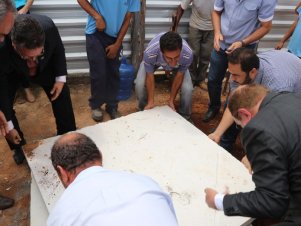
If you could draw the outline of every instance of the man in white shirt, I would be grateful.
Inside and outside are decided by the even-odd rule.
[[[178,226],[172,202],[169,196],[161,190],[157,183],[145,176],[124,172],[113,171],[102,168],[102,155],[94,142],[88,137],[79,133],[70,133],[63,136],[57,140],[52,148],[51,155],[52,162],[63,184],[66,189],[54,208],[51,212],[47,224],[49,226],[69,225],[114,226]]]

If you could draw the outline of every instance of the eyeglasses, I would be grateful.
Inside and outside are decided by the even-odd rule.
[[[42,59],[44,56],[44,47],[43,47],[40,53],[41,54],[39,54],[35,56],[26,56],[22,55],[19,49],[17,48],[15,48],[16,53],[17,52],[21,59],[26,60],[34,61],[38,61]]]

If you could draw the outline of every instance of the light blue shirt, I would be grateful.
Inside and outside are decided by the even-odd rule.
[[[277,0],[215,0],[214,9],[216,11],[222,12],[221,15],[221,32],[224,37],[224,41],[220,44],[222,49],[226,49],[234,42],[242,40],[251,34],[260,27],[260,22],[267,22],[272,20],[274,15],[274,10],[276,6]]]
[[[109,226],[119,226],[123,225],[134,226],[178,226],[174,209],[170,197],[162,191],[158,184],[148,177],[131,173],[106,170],[99,166],[94,166],[88,168],[81,172],[75,179],[66,189],[56,204],[54,208],[50,213],[47,223],[48,226],[96,226],[100,225]]]
[[[125,17],[125,15],[129,12],[138,12],[140,9],[140,1],[138,0],[91,0],[91,4],[94,9],[101,14],[106,24],[106,27],[104,31],[106,34],[112,37],[117,37]],[[85,34],[92,34],[96,32],[96,24],[95,20],[92,16],[88,15],[88,19],[85,32],[87,33]]]
[[[15,4],[16,8],[18,8],[25,5],[26,4],[26,0],[15,0]]]
[[[260,84],[275,92],[280,92],[284,91],[301,93],[301,61],[298,57],[293,54],[286,51],[278,50],[272,50],[268,51],[260,52],[256,55],[259,57],[260,63],[257,75],[253,82],[253,83]],[[231,91],[238,87],[237,83],[231,81]]]
[[[160,33],[151,40],[148,45],[144,53],[143,59],[145,67],[145,71],[148,73],[154,73],[154,72],[157,68],[161,66],[165,70],[169,70],[178,69],[176,70],[184,73],[188,68],[192,62],[193,58],[193,54],[191,49],[187,43],[183,38],[182,41],[182,48],[178,62],[176,68],[173,68],[169,66],[164,57],[161,51],[160,46],[160,40],[161,36],[165,33]]]
[[[294,31],[290,39],[288,46],[288,50],[295,55],[299,57],[301,57],[301,19],[301,7],[299,7],[297,11],[298,11],[299,15],[298,16],[298,21]]]
[[[301,60],[293,54],[286,51],[272,50],[270,51],[260,52],[257,54],[259,58],[260,62],[258,73],[254,81],[254,83],[260,84],[276,92],[280,92],[284,91],[301,93]]]

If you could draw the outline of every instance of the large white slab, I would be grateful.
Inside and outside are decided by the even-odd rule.
[[[135,113],[124,117],[81,129],[79,132],[86,134],[94,140],[102,152],[105,168],[130,171],[150,176],[160,184],[162,188],[172,196],[178,219],[179,225],[184,226],[219,225],[228,226],[241,225],[250,219],[239,217],[226,217],[222,212],[209,209],[205,203],[204,187],[213,187],[223,191],[225,186],[229,187],[231,193],[242,191],[248,191],[254,188],[250,175],[241,163],[212,141],[203,133],[168,107],[158,107],[151,110]],[[28,157],[28,162],[49,212],[52,209],[56,201],[64,190],[50,161],[50,149],[57,137],[43,140],[41,145],[33,151],[32,155]]]

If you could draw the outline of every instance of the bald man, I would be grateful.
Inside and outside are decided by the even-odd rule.
[[[114,226],[126,225],[137,226],[178,226],[172,202],[169,196],[161,190],[157,183],[148,177],[132,173],[107,170],[102,167],[102,157],[101,153],[94,142],[88,137],[79,133],[69,133],[58,139],[52,147],[51,158],[53,165],[66,189],[54,208],[51,212],[46,225],[50,226],[65,225],[63,226],[80,225],[93,226],[97,225]]]

